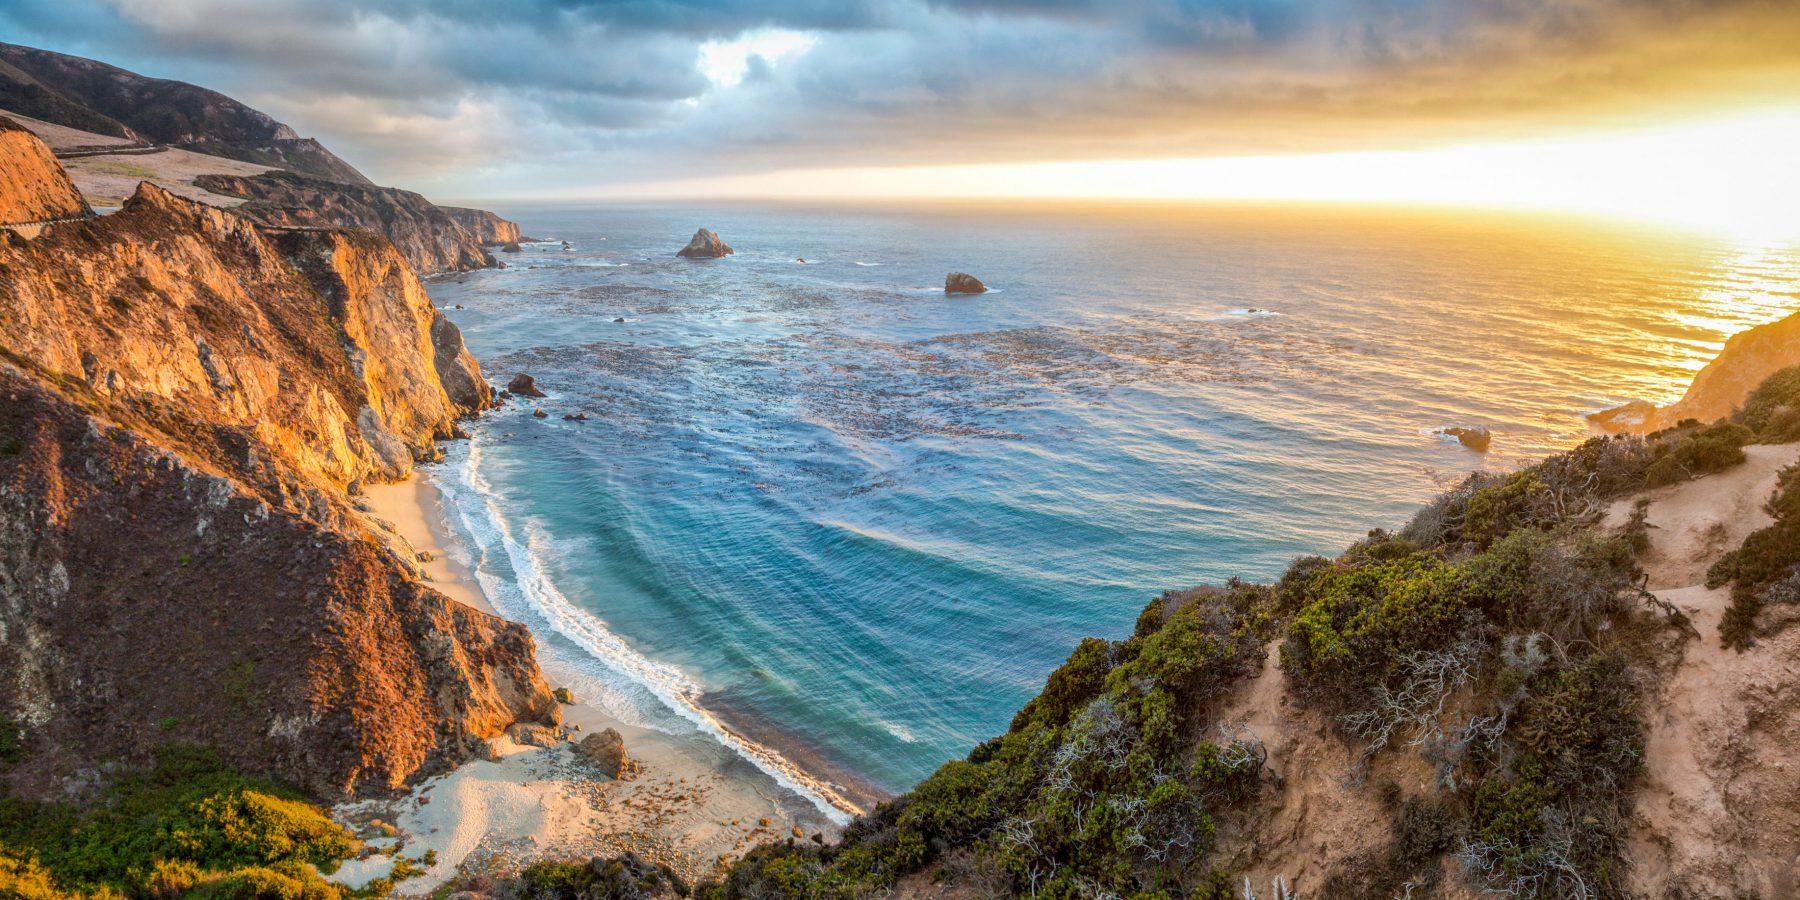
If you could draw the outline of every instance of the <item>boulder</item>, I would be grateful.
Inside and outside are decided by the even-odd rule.
[[[622,736],[614,729],[609,727],[600,732],[589,735],[575,745],[576,752],[582,757],[590,761],[609,777],[618,778],[624,771],[629,761],[623,745]]]
[[[567,705],[572,705],[577,702],[571,690],[566,687],[557,687],[552,692],[553,698],[559,703]]]
[[[533,410],[532,417],[541,419],[549,417],[547,416],[549,415],[540,408],[536,408]]]
[[[723,242],[717,234],[702,227],[684,248],[677,253],[677,257],[690,258],[720,258],[734,253],[733,248]]]
[[[1492,437],[1491,432],[1488,428],[1479,426],[1470,427],[1455,426],[1439,430],[1438,434],[1455,438],[1465,447],[1479,453],[1485,453],[1489,448]]]
[[[537,398],[542,398],[546,396],[536,385],[533,377],[524,373],[518,373],[511,379],[506,390],[513,395],[525,396]]]
[[[944,289],[946,294],[978,294],[987,292],[987,288],[977,277],[961,272],[951,272],[947,274]]]
[[[516,723],[508,728],[506,734],[516,743],[527,746],[544,747],[555,747],[561,742],[555,728],[539,723]]]
[[[522,248],[518,242],[507,242],[501,247],[501,252],[506,253],[518,253],[522,252]]]

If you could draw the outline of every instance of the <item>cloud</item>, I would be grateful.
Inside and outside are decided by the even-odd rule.
[[[0,9],[0,25],[17,39],[223,90],[319,137],[377,178],[458,194],[503,194],[550,181],[576,185],[809,166],[886,165],[1322,151],[1463,140],[1515,131],[1629,122],[1800,86],[1800,9],[1780,0],[970,0],[804,0],[782,3],[687,0],[264,0],[13,0]]]

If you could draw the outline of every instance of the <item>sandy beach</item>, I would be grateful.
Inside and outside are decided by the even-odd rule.
[[[372,820],[394,826],[395,835],[368,841],[382,853],[346,863],[333,878],[355,887],[389,874],[394,860],[384,852],[398,844],[397,853],[413,860],[432,859],[424,874],[399,883],[396,894],[418,897],[453,879],[474,884],[538,860],[579,859],[629,850],[667,864],[691,882],[760,843],[834,837],[837,828],[808,801],[783,788],[727,748],[710,741],[668,735],[619,720],[577,694],[575,704],[564,705],[564,723],[577,737],[611,727],[623,734],[632,769],[619,779],[606,778],[565,745],[551,748],[521,746],[503,738],[495,741],[498,759],[473,760],[446,774],[420,783],[410,794],[397,799],[361,801],[336,807],[334,816],[368,834]],[[400,536],[420,553],[421,567],[432,586],[458,601],[494,614],[496,610],[451,548],[454,539],[445,528],[440,498],[428,475],[416,474],[405,482],[367,487],[361,500],[367,515]],[[541,659],[547,678],[557,687],[575,680],[547,653]]]

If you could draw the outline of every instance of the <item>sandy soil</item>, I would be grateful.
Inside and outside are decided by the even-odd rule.
[[[808,802],[784,790],[722,746],[681,739],[622,722],[594,704],[578,702],[564,707],[564,722],[574,738],[610,727],[622,733],[634,769],[618,781],[599,774],[566,745],[550,748],[524,747],[502,737],[493,742],[498,759],[470,761],[449,774],[425,781],[406,797],[341,805],[333,813],[354,825],[377,819],[397,827],[401,854],[416,860],[435,850],[435,862],[425,876],[400,883],[397,894],[422,895],[459,873],[507,873],[540,859],[582,859],[629,849],[673,867],[691,881],[758,844],[789,839],[835,838],[837,829]],[[433,586],[459,602],[490,612],[495,611],[469,572],[446,549],[451,540],[444,528],[439,496],[426,477],[416,476],[405,482],[367,487],[362,499],[367,512],[426,555],[420,567]],[[334,877],[355,887],[390,872],[392,859],[379,855],[346,864]],[[571,680],[546,660],[546,675],[555,686]]]
[[[1634,863],[1629,878],[1635,896],[1717,898],[1800,896],[1800,764],[1791,759],[1800,737],[1800,627],[1790,626],[1742,652],[1721,647],[1718,624],[1731,599],[1729,588],[1706,589],[1705,571],[1722,553],[1740,545],[1745,535],[1771,522],[1763,508],[1781,468],[1800,459],[1800,444],[1747,447],[1747,464],[1688,483],[1648,492],[1651,548],[1640,558],[1656,596],[1687,613],[1697,633],[1679,649],[1679,656],[1647,705],[1644,781],[1637,798],[1626,856]],[[1622,523],[1636,497],[1612,508],[1608,520]],[[1767,610],[1764,620],[1793,612]]]
[[[1740,546],[1747,535],[1773,522],[1762,506],[1774,492],[1780,470],[1800,459],[1800,444],[1756,445],[1746,447],[1746,464],[1692,481],[1653,490],[1616,502],[1608,511],[1605,526],[1615,528],[1624,525],[1640,497],[1652,501],[1647,521],[1650,527],[1651,547],[1638,562],[1650,576],[1649,589],[1679,588],[1704,583],[1706,570],[1722,553]]]

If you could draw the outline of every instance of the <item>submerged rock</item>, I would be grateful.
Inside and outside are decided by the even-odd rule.
[[[532,414],[534,418],[547,418],[549,415],[540,408],[534,409]]]
[[[702,227],[684,248],[677,253],[677,257],[690,258],[720,258],[734,253],[733,248],[723,242],[717,234]]]
[[[1632,400],[1620,406],[1589,414],[1585,417],[1592,425],[1609,433],[1644,429],[1652,419],[1656,417],[1658,410],[1653,404],[1642,400]]]
[[[1455,438],[1465,447],[1474,451],[1484,453],[1489,449],[1492,437],[1491,432],[1488,428],[1479,426],[1470,427],[1455,426],[1439,430],[1438,434]]]
[[[944,289],[946,294],[978,294],[987,292],[987,288],[977,277],[961,272],[951,272],[947,274]]]
[[[506,391],[513,395],[541,398],[546,396],[537,386],[533,377],[524,373],[518,373],[509,382]]]
[[[614,729],[609,727],[600,732],[589,735],[574,745],[576,752],[581,756],[587,759],[609,777],[618,778],[628,766],[628,759],[620,733]]]

